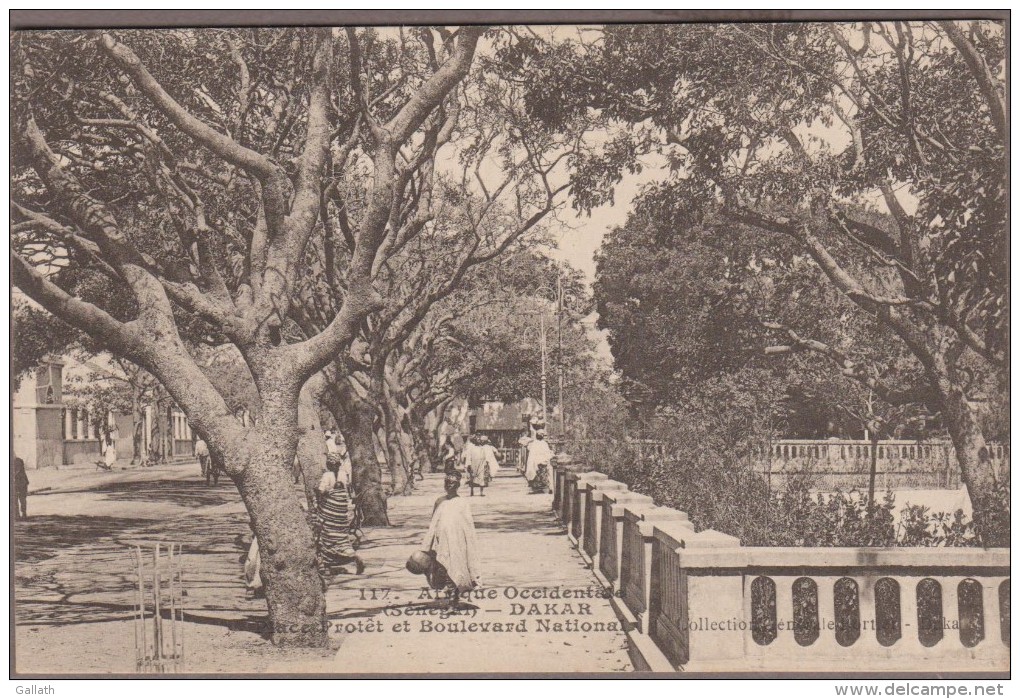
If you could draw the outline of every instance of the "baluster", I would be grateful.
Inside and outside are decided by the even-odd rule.
[[[920,644],[917,598],[917,585],[922,578],[918,577],[900,577],[895,577],[900,584],[901,625],[901,639],[890,648],[895,652],[901,649],[906,653],[919,653],[927,650]]]
[[[984,640],[978,644],[977,649],[985,649],[989,647],[997,647],[1005,649],[1006,647],[1002,640],[1002,633],[999,602],[999,586],[1005,578],[997,577],[981,578],[982,586],[982,602],[984,618]]]
[[[844,649],[835,641],[835,623],[834,586],[839,578],[826,576],[811,576],[817,585],[819,634],[817,640],[809,646],[813,652],[821,654],[838,654]]]
[[[877,652],[884,653],[887,649],[878,642],[877,635],[878,616],[875,591],[875,584],[879,578],[872,576],[857,578],[858,585],[859,617],[861,625],[860,636],[850,648],[855,649],[855,655],[873,655]],[[902,618],[901,620],[901,635],[902,633]]]
[[[796,578],[792,577],[781,577],[777,576],[772,578],[776,586],[777,639],[767,647],[771,649],[773,657],[786,655],[792,657],[795,652],[802,649],[795,641],[793,629],[793,583]]]
[[[960,623],[958,587],[963,578],[953,577],[951,578],[937,578],[942,586],[943,618],[943,640],[935,646],[935,649],[954,654],[963,648],[959,629]]]
[[[743,583],[742,618],[746,623],[746,628],[742,633],[742,640],[744,655],[748,657],[759,657],[765,654],[770,646],[761,646],[755,642],[752,634],[753,610],[753,604],[752,583],[758,577],[757,574],[750,573],[743,575]]]

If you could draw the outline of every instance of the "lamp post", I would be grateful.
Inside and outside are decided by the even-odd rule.
[[[566,308],[567,299],[563,284],[563,273],[557,275],[556,289],[543,285],[536,289],[536,293],[552,301],[555,307],[557,327],[557,352],[556,361],[557,383],[557,397],[560,413],[560,434],[565,434],[566,430],[564,388],[563,337],[563,315]],[[542,372],[541,377],[543,412],[543,419],[548,426],[547,389],[547,349],[546,330],[544,320],[544,314],[541,314],[540,335],[542,358]]]
[[[547,354],[546,331],[544,317],[544,313],[540,315],[540,335],[541,357],[541,385],[542,417],[543,425],[547,426],[548,422],[547,391]]]
[[[539,312],[540,322],[541,379],[542,422],[545,427],[548,428],[547,382],[548,365],[547,336],[547,331],[545,321],[545,311]],[[534,292],[546,299],[551,296],[554,301],[558,298],[556,291],[546,286],[540,286]],[[562,362],[558,356],[558,365]]]
[[[560,436],[565,438],[566,433],[565,416],[565,410],[563,390],[563,379],[564,375],[563,366],[563,349],[562,318],[564,307],[564,300],[562,280],[562,273],[557,278],[557,322],[558,344],[557,363],[558,385],[558,391],[557,395],[560,411]]]

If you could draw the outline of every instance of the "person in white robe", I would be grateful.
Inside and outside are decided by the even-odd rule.
[[[539,429],[534,440],[527,445],[527,460],[524,474],[532,493],[539,493],[546,492],[549,488],[549,473],[551,468],[552,450],[545,438],[545,431]]]
[[[432,557],[433,563],[426,574],[431,588],[439,590],[446,590],[451,600],[456,601],[460,594],[479,586],[480,582],[477,548],[474,524],[469,502],[458,495],[462,475],[456,470],[446,474],[444,482],[446,494],[436,501],[429,529],[421,548]]]
[[[253,534],[251,543],[244,561],[244,569],[245,584],[247,589],[252,596],[258,598],[264,596],[263,584],[260,572],[261,566],[261,560],[259,544],[257,537]]]
[[[470,489],[470,496],[474,497],[474,488],[480,488],[480,496],[485,497],[484,490],[489,484],[494,472],[498,471],[499,465],[494,449],[487,445],[487,438],[483,435],[472,435],[470,442],[465,447],[463,454],[463,464],[467,474],[468,485]]]
[[[108,469],[112,469],[117,459],[117,448],[116,441],[118,437],[116,430],[110,430],[105,435],[103,441],[103,454],[105,463]]]
[[[528,459],[528,447],[535,439],[526,433],[517,441],[520,448],[520,456],[517,464],[516,465],[517,471],[522,474],[524,474]]]
[[[482,438],[482,448],[486,456],[486,460],[490,473],[490,477],[495,477],[495,474],[500,470],[500,465],[498,452],[488,437],[483,435]]]

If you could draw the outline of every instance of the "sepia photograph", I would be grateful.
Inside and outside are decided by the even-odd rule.
[[[62,678],[823,678],[835,694],[929,695],[924,680],[977,680],[969,695],[1000,695],[1010,671],[1009,11],[360,11],[12,11],[9,38],[10,411],[10,676],[20,693],[41,694]]]

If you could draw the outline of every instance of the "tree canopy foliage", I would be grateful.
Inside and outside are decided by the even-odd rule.
[[[572,161],[572,199],[582,212],[612,199],[615,184],[653,155],[666,163],[671,173],[645,196],[663,229],[696,230],[717,219],[751,228],[772,246],[771,259],[808,258],[838,295],[872,318],[923,368],[920,382],[905,389],[884,379],[889,367],[885,357],[855,357],[816,336],[810,312],[801,319],[761,318],[772,336],[771,355],[809,353],[893,403],[921,403],[940,415],[952,438],[980,521],[984,516],[991,541],[1002,528],[992,524],[995,477],[979,457],[985,441],[968,397],[973,377],[970,356],[978,356],[989,372],[1006,367],[1009,320],[1006,265],[1008,194],[1006,183],[1003,26],[993,22],[895,22],[854,23],[621,25],[579,31],[576,39],[554,42],[523,35],[503,49],[507,59],[532,86],[525,100],[530,113],[553,128],[598,115],[607,136]]]
[[[277,634],[279,642],[322,643],[323,601],[307,522],[287,484],[297,445],[297,402],[302,384],[349,349],[369,315],[386,307],[385,264],[419,234],[432,213],[437,155],[454,133],[462,95],[484,27],[408,29],[251,29],[88,32],[22,32],[12,38],[12,261],[15,284],[36,302],[107,349],[152,373],[167,389],[239,488],[264,549],[268,606],[275,623],[310,631]],[[261,422],[245,426],[234,419],[227,397],[204,371],[194,341],[211,345],[232,344],[243,359],[262,404]],[[312,333],[302,332],[296,319],[316,279],[329,276],[339,292]],[[102,280],[110,291],[92,298],[70,276]]]

